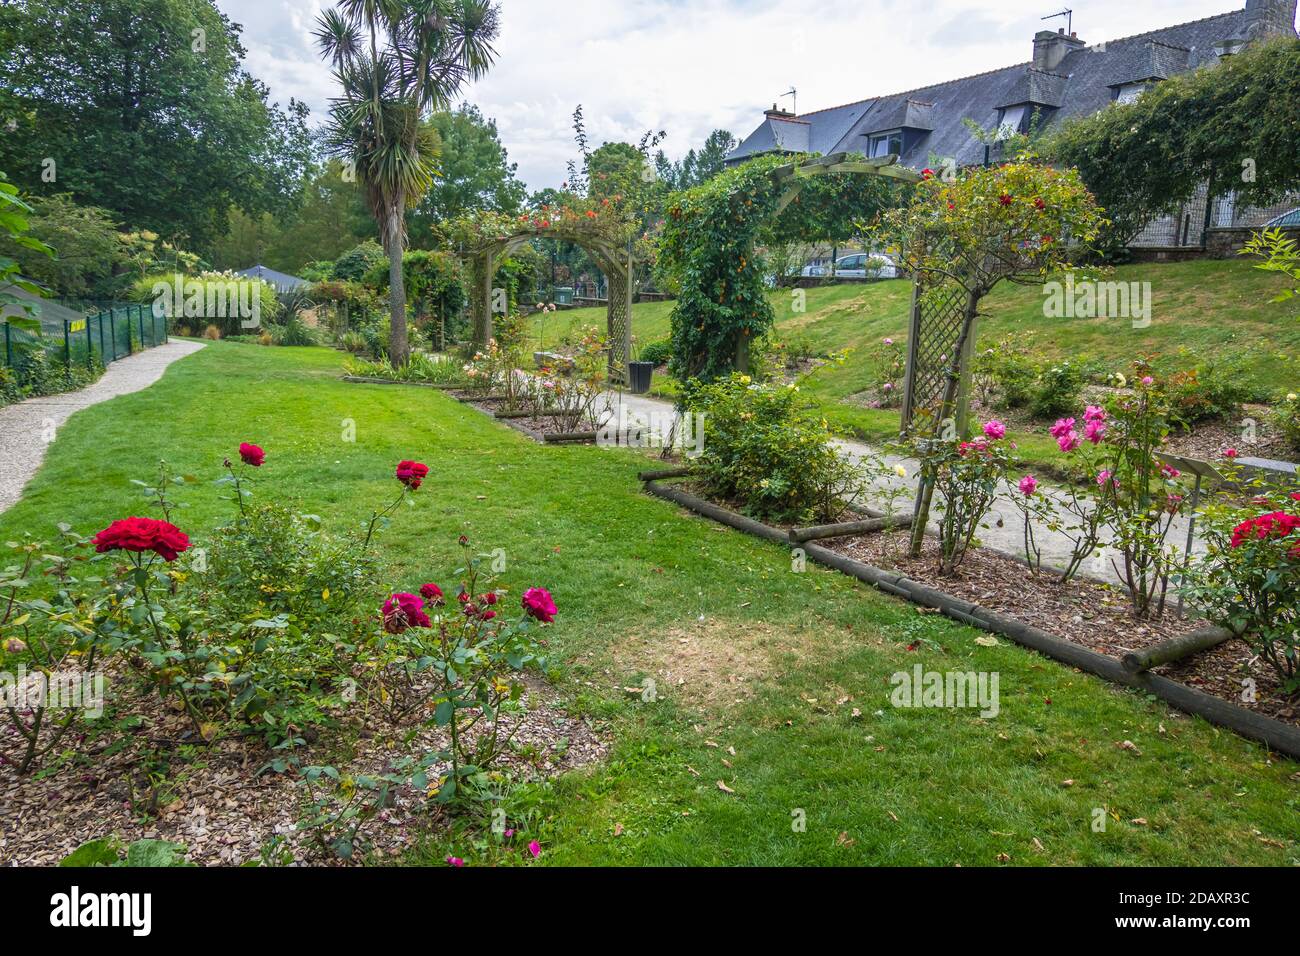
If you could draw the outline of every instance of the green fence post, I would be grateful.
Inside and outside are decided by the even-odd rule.
[[[110,340],[112,351],[112,355],[113,361],[117,361],[118,355],[116,348],[116,337],[115,312],[111,307],[109,311],[110,331]]]
[[[145,336],[143,316],[143,306],[137,306],[138,325],[142,350],[148,347]]]
[[[90,326],[90,318],[88,314],[85,318],[86,329],[87,355],[87,367],[92,369],[94,364],[93,341]]]
[[[11,325],[6,321],[4,322],[5,338],[5,363],[7,367],[13,368],[11,338]]]
[[[65,318],[64,323],[64,340],[65,366],[70,368],[71,364],[71,351],[70,328],[70,323]]]

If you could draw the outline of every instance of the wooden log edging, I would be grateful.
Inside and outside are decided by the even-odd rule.
[[[880,569],[812,543],[799,545],[812,560],[863,581],[885,592],[938,611],[955,620],[1001,636],[1062,663],[1110,681],[1152,694],[1175,708],[1265,744],[1269,749],[1300,759],[1300,728],[1265,716],[1161,676],[1143,672],[1133,673],[1119,660],[1058,637],[1019,620],[979,606],[898,574]],[[649,493],[741,531],[789,547],[793,544],[786,533],[708,502],[687,493],[648,481],[644,486]]]
[[[789,533],[789,539],[796,544],[810,541],[875,533],[900,528],[910,528],[914,522],[912,516],[892,516],[872,517],[859,521],[792,529]]]
[[[598,433],[594,431],[588,432],[548,433],[542,435],[544,444],[588,444],[597,442]]]
[[[1174,637],[1138,651],[1130,652],[1123,657],[1122,663],[1130,673],[1141,673],[1161,665],[1175,662],[1197,653],[1214,648],[1237,636],[1232,630],[1215,626],[1207,626],[1196,631]]]
[[[638,479],[644,482],[658,481],[675,478],[682,478],[689,477],[694,473],[693,469],[686,467],[678,467],[658,470],[643,471],[638,474]]]
[[[344,375],[342,379],[345,383],[354,383],[418,387],[446,391],[454,391],[463,389],[467,386],[461,384],[446,384],[402,381],[387,379]]]

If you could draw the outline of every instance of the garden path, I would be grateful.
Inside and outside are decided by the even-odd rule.
[[[911,510],[919,473],[919,461],[903,456],[884,454],[877,448],[855,440],[837,439],[836,443],[845,456],[854,460],[884,460],[889,466],[902,468],[908,477],[890,476],[876,483],[876,493],[858,503],[886,510],[884,503],[892,494],[894,512],[905,513]],[[1024,555],[1024,521],[1021,511],[1008,497],[1017,490],[1009,485],[1005,496],[999,498],[990,513],[987,528],[981,530],[980,537],[984,546],[1015,556]],[[674,402],[654,397],[618,392],[606,392],[605,405],[617,414],[621,404],[626,414],[651,423],[651,430],[667,434],[676,416]],[[1072,550],[1072,543],[1068,536],[1036,521],[1035,537],[1043,553],[1045,565],[1062,568],[1067,564]],[[1120,583],[1120,576],[1112,562],[1118,557],[1112,549],[1106,549],[1098,556],[1087,560],[1081,570],[1086,576],[1112,583]],[[1179,515],[1168,540],[1180,550],[1185,548],[1189,519]],[[1066,500],[1063,492],[1043,481],[1040,491],[1060,502]],[[937,530],[938,522],[932,517],[930,530]],[[1203,552],[1204,546],[1198,541],[1194,550]]]
[[[0,409],[0,514],[20,500],[23,488],[39,469],[49,445],[62,425],[78,411],[119,396],[143,390],[158,381],[172,363],[203,348],[203,343],[172,339],[167,343],[119,360],[110,365],[98,381],[78,391],[34,398]]]

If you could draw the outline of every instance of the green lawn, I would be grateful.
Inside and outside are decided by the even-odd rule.
[[[1284,394],[1300,387],[1300,321],[1294,302],[1280,304],[1269,301],[1281,290],[1279,280],[1242,260],[1133,265],[1116,268],[1106,281],[1151,283],[1152,323],[1146,329],[1134,329],[1128,320],[1044,319],[1042,287],[1003,285],[986,300],[979,341],[991,343],[1008,336],[1030,342],[1045,358],[1097,359],[1116,371],[1125,371],[1137,357],[1152,356],[1159,371],[1175,371],[1194,364],[1195,358],[1183,349],[1206,356],[1243,355],[1247,374],[1263,393]],[[778,328],[787,344],[803,346],[820,355],[844,349],[856,350],[844,366],[818,374],[809,387],[829,422],[842,434],[878,441],[897,437],[899,412],[864,408],[844,401],[872,385],[871,351],[884,337],[906,338],[911,286],[900,280],[872,284],[827,287],[807,290],[806,311],[796,315],[791,291],[772,293]],[[538,340],[550,347],[580,326],[605,324],[604,309],[581,309],[533,320]],[[648,303],[634,307],[633,332],[638,345],[669,338],[672,303]],[[1043,428],[1038,434],[1014,433],[1024,457],[1031,464],[1051,463],[1061,456]],[[671,394],[671,382],[658,387]]]
[[[457,557],[456,536],[468,533],[482,550],[506,549],[511,588],[536,583],[551,588],[562,613],[549,635],[559,693],[575,713],[590,715],[613,745],[608,761],[545,786],[521,787],[508,804],[512,820],[543,844],[543,864],[872,864],[995,865],[1004,853],[1012,864],[1300,864],[1294,823],[1300,806],[1300,767],[1235,736],[1012,646],[982,646],[980,633],[889,599],[841,575],[811,568],[796,575],[787,551],[688,516],[639,491],[637,458],[623,451],[543,447],[430,389],[343,384],[339,353],[219,343],[176,364],[154,388],[81,412],[64,427],[24,500],[0,519],[0,536],[48,532],[62,520],[87,533],[142,508],[129,479],[149,477],[161,456],[185,471],[211,476],[241,440],[257,441],[270,452],[256,493],[291,497],[338,528],[359,520],[393,493],[392,467],[399,458],[418,457],[433,469],[413,509],[402,509],[381,541],[393,585],[445,577]],[[997,671],[1001,679],[1001,715],[982,721],[973,711],[893,709],[888,700],[890,675],[919,663],[929,670]],[[485,852],[465,827],[429,834],[409,862],[440,862],[449,852],[479,863]],[[191,491],[178,520],[199,542],[229,508],[210,492]],[[650,704],[624,692],[665,661],[672,671],[687,647],[694,651],[691,682],[660,681],[660,701]],[[1106,832],[1092,832],[1094,809],[1106,813]],[[342,441],[346,420],[356,423],[356,443]],[[822,321],[853,325],[829,306]],[[806,833],[791,827],[799,811],[806,813]]]

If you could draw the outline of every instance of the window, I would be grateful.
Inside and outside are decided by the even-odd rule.
[[[903,139],[901,130],[872,135],[870,141],[870,158],[879,158],[892,154],[901,155],[903,151]]]
[[[998,140],[1004,140],[1014,135],[1025,132],[1026,115],[1029,110],[1028,103],[1004,108],[998,126]]]
[[[1140,98],[1147,88],[1145,83],[1137,83],[1123,86],[1118,89],[1116,99],[1117,103],[1122,104],[1127,104],[1135,102]]]

